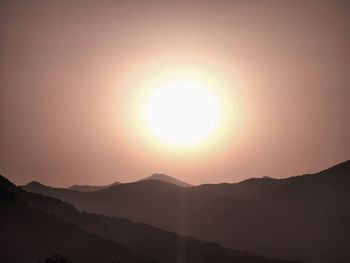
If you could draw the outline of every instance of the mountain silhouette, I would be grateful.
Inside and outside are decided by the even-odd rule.
[[[170,232],[159,229],[145,224],[135,223],[129,220],[79,212],[71,205],[57,199],[33,193],[28,193],[17,187],[0,175],[0,228],[1,232],[0,239],[0,258],[3,263],[37,262],[41,259],[47,258],[46,262],[61,262],[67,258],[76,263],[95,262],[160,262],[176,263],[217,262],[230,262],[277,263],[288,262],[277,259],[269,259],[258,255],[252,252],[244,252],[226,249],[217,244],[202,242],[189,237],[182,237]],[[35,187],[43,187],[37,183],[31,183]]]
[[[23,201],[28,194],[9,182],[6,178],[0,176],[0,261],[6,263],[18,263],[22,262],[35,263],[49,255],[57,253],[67,254],[75,262],[86,262],[88,263],[117,261],[128,262],[140,262],[141,258],[134,251],[116,243],[81,230],[79,227],[33,208]]]
[[[123,184],[91,193],[79,193],[63,189],[50,188],[42,185],[34,187],[30,184],[23,187],[28,191],[32,191],[59,198],[74,205],[77,209],[106,215],[123,217],[157,226],[184,235],[190,235],[203,240],[218,242],[228,247],[255,251],[270,257],[275,257],[291,259],[299,259],[309,262],[328,262],[332,261],[350,262],[350,160],[318,173],[292,177],[284,179],[262,178],[252,178],[239,183],[231,184],[211,184],[185,188],[160,181],[154,180]]]
[[[164,174],[155,173],[150,176],[140,180],[141,181],[157,180],[160,181],[173,184],[182,187],[189,187],[193,186],[189,184],[179,180],[175,178]]]
[[[84,185],[74,185],[68,188],[68,189],[80,192],[90,192],[105,189],[113,186],[116,185],[120,184],[120,182],[114,182],[114,183],[107,185],[102,186]]]

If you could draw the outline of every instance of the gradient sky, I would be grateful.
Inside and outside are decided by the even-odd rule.
[[[150,0],[146,1],[0,1],[0,173],[16,183],[23,184],[33,180],[56,186],[68,186],[74,184],[105,184],[117,181],[126,182],[142,178],[154,172],[161,172],[193,184],[227,182],[235,182],[251,177],[270,176],[280,178],[318,171],[350,158],[350,4],[346,1],[171,1]],[[135,129],[132,112],[142,79],[160,69],[173,66],[182,67],[203,68],[218,79],[225,79],[227,90],[239,120],[234,122],[229,133],[216,143],[193,152],[178,152],[166,147],[162,148],[145,141]]]

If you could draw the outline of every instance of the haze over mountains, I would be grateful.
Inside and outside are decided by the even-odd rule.
[[[105,189],[110,187],[116,185],[120,184],[120,182],[115,182],[113,183],[108,185],[102,186],[84,185],[74,185],[68,188],[68,189],[80,192],[90,192]]]
[[[150,176],[147,177],[140,180],[141,181],[157,180],[174,184],[180,186],[184,187],[188,187],[193,186],[168,175],[155,173]],[[100,190],[105,189],[111,187],[115,185],[121,184],[121,182],[114,182],[114,183],[107,185],[100,186],[90,185],[74,185],[66,189],[77,191],[80,192],[91,192]]]
[[[33,193],[28,193],[17,187],[0,175],[0,262],[7,263],[38,262],[53,254],[59,253],[69,257],[75,263],[132,262],[167,262],[171,263],[224,262],[282,263],[287,261],[266,258],[252,253],[226,249],[217,244],[202,242],[189,237],[182,237],[145,224],[134,223],[126,219],[106,217],[101,215],[81,213],[76,210],[72,206],[57,199]]]
[[[245,250],[249,249],[270,257],[275,257],[304,260],[308,262],[350,262],[350,160],[318,173],[282,179],[263,178],[259,179],[254,178],[235,184],[202,185],[193,187],[181,187],[177,185],[157,180],[151,180],[117,185],[98,191],[83,193],[65,189],[52,188],[36,183],[31,183],[23,187],[27,191],[39,193],[58,198],[74,205],[78,210],[93,212],[110,216],[119,216],[146,223],[181,234],[190,235],[203,240],[218,242],[226,246]]]

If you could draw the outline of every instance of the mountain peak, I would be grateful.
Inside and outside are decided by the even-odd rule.
[[[189,187],[193,186],[189,184],[179,180],[173,177],[169,176],[165,174],[159,173],[154,173],[152,175],[140,180],[140,181],[155,180],[161,181],[173,184],[178,186],[185,187]]]
[[[39,192],[43,189],[45,189],[52,188],[36,181],[32,181],[24,185],[21,185],[22,188],[27,191],[34,192]]]
[[[30,182],[25,185],[22,185],[26,187],[37,188],[47,187],[47,186],[37,181],[32,181]]]
[[[37,186],[45,186],[37,181],[32,181],[30,182],[26,185]]]

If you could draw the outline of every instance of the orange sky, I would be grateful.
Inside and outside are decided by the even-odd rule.
[[[350,158],[350,87],[350,27],[349,5],[342,1],[151,1],[111,1],[63,3],[57,0],[56,4],[37,1],[0,2],[0,173],[19,184],[37,180],[50,185],[65,186],[76,184],[106,184],[115,181],[127,182],[147,176],[154,172],[161,172],[193,184],[227,182],[236,182],[247,178],[264,176],[283,177],[317,171]],[[143,130],[136,130],[133,110],[145,79],[155,72],[174,67],[185,67],[214,76],[225,91],[227,98],[232,104],[232,116],[238,116],[218,141],[207,144],[196,150],[183,152],[153,144],[142,136]]]

